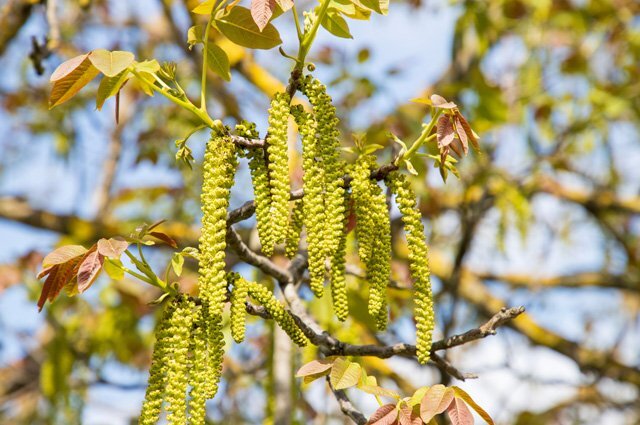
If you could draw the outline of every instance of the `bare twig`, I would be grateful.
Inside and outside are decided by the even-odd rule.
[[[359,425],[363,425],[367,423],[367,419],[352,403],[343,390],[337,390],[332,386],[328,375],[326,380],[338,403],[342,412],[347,416],[352,419],[355,423]]]

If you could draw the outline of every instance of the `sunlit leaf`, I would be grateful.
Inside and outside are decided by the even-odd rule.
[[[398,411],[395,404],[386,404],[377,409],[368,420],[367,425],[393,425],[396,421],[398,417]]]
[[[172,257],[171,261],[172,269],[173,269],[176,276],[181,276],[183,270],[184,260],[184,256],[179,253],[175,253]]]
[[[105,101],[110,97],[116,95],[131,76],[130,71],[126,69],[119,74],[113,77],[106,76],[102,78],[97,92],[96,99],[96,109],[101,110],[103,106]]]
[[[403,402],[400,406],[398,414],[398,419],[399,425],[421,425],[422,421],[416,407],[414,410],[409,404]]]
[[[114,259],[120,258],[121,254],[128,248],[128,242],[124,240],[112,238],[108,239],[102,238],[97,243],[97,249],[100,254],[104,256],[109,258]]]
[[[314,360],[302,366],[296,373],[295,377],[301,377],[323,373],[328,374],[333,365],[336,360],[335,356],[322,359]]]
[[[107,258],[103,265],[103,269],[112,280],[118,281],[124,279],[125,273],[123,269],[121,260],[117,259],[113,259]]]
[[[98,276],[102,268],[104,261],[104,256],[95,248],[84,257],[79,267],[77,277],[77,288],[79,293],[82,293],[90,287]]]
[[[205,38],[204,36],[205,26],[203,25],[194,25],[188,29],[187,36],[187,42],[190,49],[196,44],[203,43]]]
[[[214,8],[217,2],[217,0],[207,0],[202,3],[201,3],[193,9],[192,10],[193,13],[197,14],[206,15],[210,15]]]
[[[380,6],[380,0],[359,0],[360,3],[364,6],[374,11],[379,14],[382,14],[382,10]]]
[[[207,46],[207,64],[210,69],[226,81],[230,81],[231,77],[230,70],[230,65],[228,57],[225,51],[221,48],[215,44],[210,42]]]
[[[452,425],[474,425],[474,420],[473,416],[465,403],[461,398],[455,397],[447,409],[447,413],[451,421]]]
[[[490,425],[494,425],[493,421],[489,414],[472,399],[470,395],[461,388],[457,386],[452,386],[453,391],[455,392],[456,396],[460,398],[466,402],[466,404],[476,411],[480,417],[484,420]]]
[[[172,247],[173,248],[177,248],[177,242],[171,237],[165,233],[157,231],[152,231],[148,234],[159,240]]]
[[[135,56],[131,52],[123,51],[108,51],[104,49],[96,49],[89,54],[88,58],[95,67],[106,76],[110,77],[114,77],[134,63]]]
[[[261,32],[269,21],[273,14],[273,12],[276,7],[276,0],[251,0],[250,12],[254,21],[258,27]]]
[[[89,59],[89,54],[85,54],[72,59],[60,65],[52,75],[51,80],[53,84],[49,98],[49,107],[50,109],[65,102],[70,99],[94,78],[99,74],[99,70],[94,66]]]
[[[337,358],[334,363],[330,375],[330,380],[331,384],[336,390],[343,389],[356,385],[360,378],[361,372],[361,368],[359,364],[343,358]]]
[[[338,37],[345,38],[353,38],[349,30],[348,24],[342,16],[334,9],[330,9],[325,15],[321,23],[324,28],[332,34]]]
[[[280,36],[276,28],[271,24],[267,24],[261,31],[254,21],[250,11],[243,7],[238,7],[233,8],[228,14],[222,16],[216,20],[217,27],[228,39],[237,44],[244,47],[259,49],[270,49],[282,43]]]
[[[58,248],[44,257],[42,264],[45,269],[51,266],[59,264],[65,263],[70,260],[86,253],[87,249],[85,247],[78,245],[67,245]]]
[[[450,388],[445,387],[444,385],[439,384],[431,387],[427,390],[421,401],[420,408],[420,414],[423,421],[428,422],[435,416],[445,411],[453,401],[454,395],[454,391]]]
[[[443,109],[452,109],[457,107],[456,103],[450,102],[449,102],[441,96],[437,95],[438,94],[433,94],[430,98],[431,102],[434,107],[437,107]]]

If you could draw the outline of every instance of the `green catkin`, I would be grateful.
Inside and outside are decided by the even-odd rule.
[[[170,424],[187,424],[186,401],[187,389],[189,381],[189,374],[188,359],[190,344],[190,336],[193,323],[192,306],[190,302],[182,297],[178,297],[175,301],[177,305],[174,313],[171,317],[168,331],[170,334],[168,345],[171,353],[164,358],[167,376],[166,394],[167,408],[168,413],[167,420]]]
[[[192,330],[191,345],[193,354],[190,369],[191,381],[191,385],[189,405],[190,421],[191,425],[204,425],[206,414],[206,398],[207,366],[209,359],[207,347],[206,330],[206,324],[204,321],[203,309],[201,305],[194,309],[193,318],[194,325]]]
[[[351,174],[352,178],[351,184],[356,220],[356,236],[358,243],[358,254],[361,261],[365,264],[369,262],[372,252],[376,234],[372,215],[370,213],[373,202],[371,190],[371,182],[369,177],[371,168],[371,160],[372,156],[367,155],[363,155],[358,158]]]
[[[162,408],[166,382],[164,371],[165,371],[165,358],[168,353],[168,342],[170,337],[169,328],[171,317],[175,309],[175,305],[169,302],[156,329],[156,342],[154,346],[150,370],[150,375],[139,420],[139,425],[153,425],[158,421]]]
[[[285,249],[285,253],[288,258],[291,259],[297,254],[304,217],[304,210],[303,199],[295,201],[294,207],[291,213],[291,217],[288,228]]]
[[[249,165],[254,193],[254,201],[258,235],[262,246],[262,250],[265,255],[270,256],[273,254],[274,241],[273,242],[272,223],[270,214],[271,204],[271,191],[269,183],[269,173],[265,156],[266,154],[263,148],[254,148],[248,150]],[[244,122],[241,124],[236,125],[236,133],[241,136],[251,138],[258,138],[259,135],[255,128],[255,124]]]
[[[204,387],[206,398],[212,398],[217,392],[224,354],[224,339],[222,331],[222,316],[226,295],[227,282],[225,277],[226,217],[229,201],[230,189],[233,184],[237,162],[235,145],[228,136],[220,135],[214,131],[206,147],[203,168],[203,183],[201,201],[203,214],[202,223],[202,231],[199,243],[199,287],[202,303],[209,357],[207,365],[207,381]]]
[[[423,364],[428,363],[432,341],[432,336],[435,323],[433,302],[430,278],[430,272],[428,260],[428,252],[421,215],[417,208],[415,195],[404,175],[398,173],[394,173],[388,177],[388,183],[396,197],[396,202],[402,215],[409,251],[410,268],[414,281],[415,298],[414,296],[415,309],[414,313],[416,322],[417,333],[416,337],[417,355],[419,362]]]
[[[254,282],[245,281],[242,284],[247,286],[250,296],[263,306],[268,313],[272,316],[275,321],[289,336],[298,346],[305,346],[308,341],[305,335],[304,335],[282,303],[277,300],[271,291],[264,286]],[[240,277],[239,280],[245,280]]]
[[[248,294],[248,288],[243,279],[239,279],[236,275],[232,274],[229,279],[233,284],[233,289],[231,293],[230,303],[231,305],[230,310],[230,317],[231,333],[233,338],[237,343],[241,343],[245,339],[246,319],[246,301]]]
[[[289,211],[290,181],[288,161],[288,124],[290,97],[286,92],[275,94],[271,104],[268,121],[269,125],[267,138],[268,166],[271,196],[270,215],[273,243],[278,244],[284,242],[286,237]]]
[[[316,122],[312,115],[306,112],[300,107],[293,107],[291,111],[297,122],[302,140],[303,154],[303,188],[305,196],[303,206],[303,221],[307,235],[307,245],[310,281],[310,288],[317,297],[322,297],[324,291],[325,269],[324,231],[325,221],[325,207],[323,195],[324,189],[324,170],[318,161],[320,154],[316,133]]]
[[[316,132],[324,173],[325,200],[326,218],[324,243],[326,256],[331,258],[337,249],[344,229],[344,217],[345,213],[344,198],[344,163],[340,160],[339,151],[340,144],[339,139],[340,135],[338,128],[339,120],[336,114],[336,110],[332,103],[331,97],[327,94],[325,85],[308,75],[303,81],[302,90],[309,100],[313,107],[313,111],[317,125]]]
[[[345,321],[349,313],[345,273],[346,259],[346,246],[347,232],[346,228],[347,220],[346,214],[343,220],[343,230],[340,236],[338,246],[331,260],[330,278],[333,307],[337,318],[341,321]],[[345,191],[343,202],[345,210],[349,202],[349,194]]]
[[[376,318],[377,328],[381,331],[385,329],[387,324],[386,291],[391,275],[391,233],[389,213],[385,196],[380,187],[376,182],[370,180],[370,186],[372,203],[370,213],[374,228],[374,245],[372,250],[371,257],[367,264],[367,278],[370,284],[369,301],[369,312],[371,316]]]

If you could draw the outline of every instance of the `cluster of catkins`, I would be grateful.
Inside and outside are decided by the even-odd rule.
[[[230,292],[232,338],[239,343],[244,339],[248,298],[261,305],[266,313],[300,346],[307,344],[307,338],[286,308],[265,285],[249,281],[225,270],[226,232],[230,190],[233,184],[239,156],[243,154],[249,158],[258,234],[264,255],[272,256],[276,246],[283,245],[286,257],[298,256],[301,237],[304,228],[311,291],[318,297],[323,297],[325,281],[329,281],[335,314],[342,322],[349,316],[345,272],[348,215],[354,211],[358,255],[366,270],[369,292],[368,310],[380,331],[387,327],[388,313],[386,289],[391,277],[391,235],[389,209],[384,191],[372,174],[377,167],[374,155],[361,155],[349,170],[339,154],[338,117],[325,87],[310,75],[300,80],[300,89],[311,105],[309,112],[300,105],[292,106],[288,93],[276,94],[271,103],[265,147],[253,147],[242,153],[225,130],[214,130],[206,148],[203,165],[202,208],[202,231],[199,243],[199,296],[197,300],[181,295],[168,305],[158,326],[149,383],[139,423],[151,424],[156,422],[165,403],[170,424],[205,423],[204,402],[216,394],[224,354],[223,313]],[[422,364],[428,362],[434,324],[434,315],[424,230],[413,192],[403,174],[394,172],[386,176],[385,185],[394,194],[403,219],[409,251],[410,269],[414,279],[415,318],[417,326],[417,357]],[[302,139],[303,199],[291,201],[288,144],[289,116],[294,118]],[[239,137],[258,138],[254,124],[243,123],[235,127]]]

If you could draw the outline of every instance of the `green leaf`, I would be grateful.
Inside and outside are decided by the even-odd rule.
[[[171,260],[171,264],[173,269],[176,276],[181,276],[183,269],[184,262],[184,258],[182,254],[180,253],[174,253]]]
[[[359,364],[350,361],[349,359],[337,358],[335,361],[330,374],[330,381],[332,386],[337,390],[348,388],[357,384],[361,374],[361,368]]]
[[[217,2],[217,0],[207,0],[197,6],[191,11],[196,14],[206,15],[210,15],[212,12]]]
[[[134,63],[134,57],[133,53],[125,51],[108,51],[104,49],[96,49],[90,53],[88,57],[91,62],[100,72],[109,77],[114,77]]]
[[[494,425],[493,421],[489,414],[474,401],[469,394],[459,387],[455,386],[451,386],[457,397],[458,397],[465,401],[468,405],[476,411],[480,417],[484,420],[490,425]]]
[[[418,174],[418,173],[411,162],[407,159],[408,160],[404,160],[406,166],[408,171],[413,175],[417,176]]]
[[[320,24],[328,31],[332,34],[338,37],[345,38],[353,38],[350,33],[348,25],[344,18],[334,9],[329,9]]]
[[[332,4],[331,7],[335,9],[347,17],[352,19],[359,20],[369,20],[371,15],[371,11],[365,8],[360,4],[353,3],[349,0],[332,0]]]
[[[89,54],[84,54],[71,59],[61,64],[53,73],[50,80],[53,84],[49,99],[49,109],[61,104],[72,98],[76,94],[88,83],[99,74],[99,70],[93,65],[89,59]]]
[[[437,384],[429,388],[422,399],[420,407],[420,414],[423,421],[428,422],[435,416],[443,412],[451,405],[454,398],[454,391],[450,388],[448,388],[441,384]]]
[[[104,270],[111,279],[118,281],[124,279],[125,271],[124,273],[123,266],[121,260],[117,259],[112,259],[108,258],[105,262],[103,266]]]
[[[379,14],[383,14],[380,2],[380,0],[359,0],[360,3],[364,6],[374,11]]]
[[[243,7],[238,7],[233,8],[228,14],[222,16],[215,21],[217,27],[221,33],[234,43],[247,48],[264,49],[270,49],[281,44],[282,41],[277,30],[272,24],[267,24],[261,32],[253,19],[249,10]]]
[[[228,57],[226,53],[223,49],[216,45],[210,42],[207,47],[207,64],[210,69],[226,81],[230,81],[231,77],[230,70],[230,65]]]
[[[422,400],[424,397],[429,388],[430,387],[422,387],[418,389],[417,389],[412,396],[409,401],[409,403],[413,406],[420,404],[421,404]]]
[[[143,72],[147,73],[152,74],[160,70],[160,64],[156,61],[158,60],[152,59],[154,60],[146,60],[142,62],[135,62],[134,65],[134,69],[139,72]]]
[[[103,106],[105,101],[110,97],[116,95],[127,81],[132,77],[128,69],[126,69],[119,74],[113,77],[104,76],[101,81],[97,92],[96,101],[96,109],[101,110]]]
[[[199,44],[204,42],[204,35],[205,27],[202,25],[196,25],[189,28],[187,34],[187,42],[189,45],[190,50],[194,45]]]

